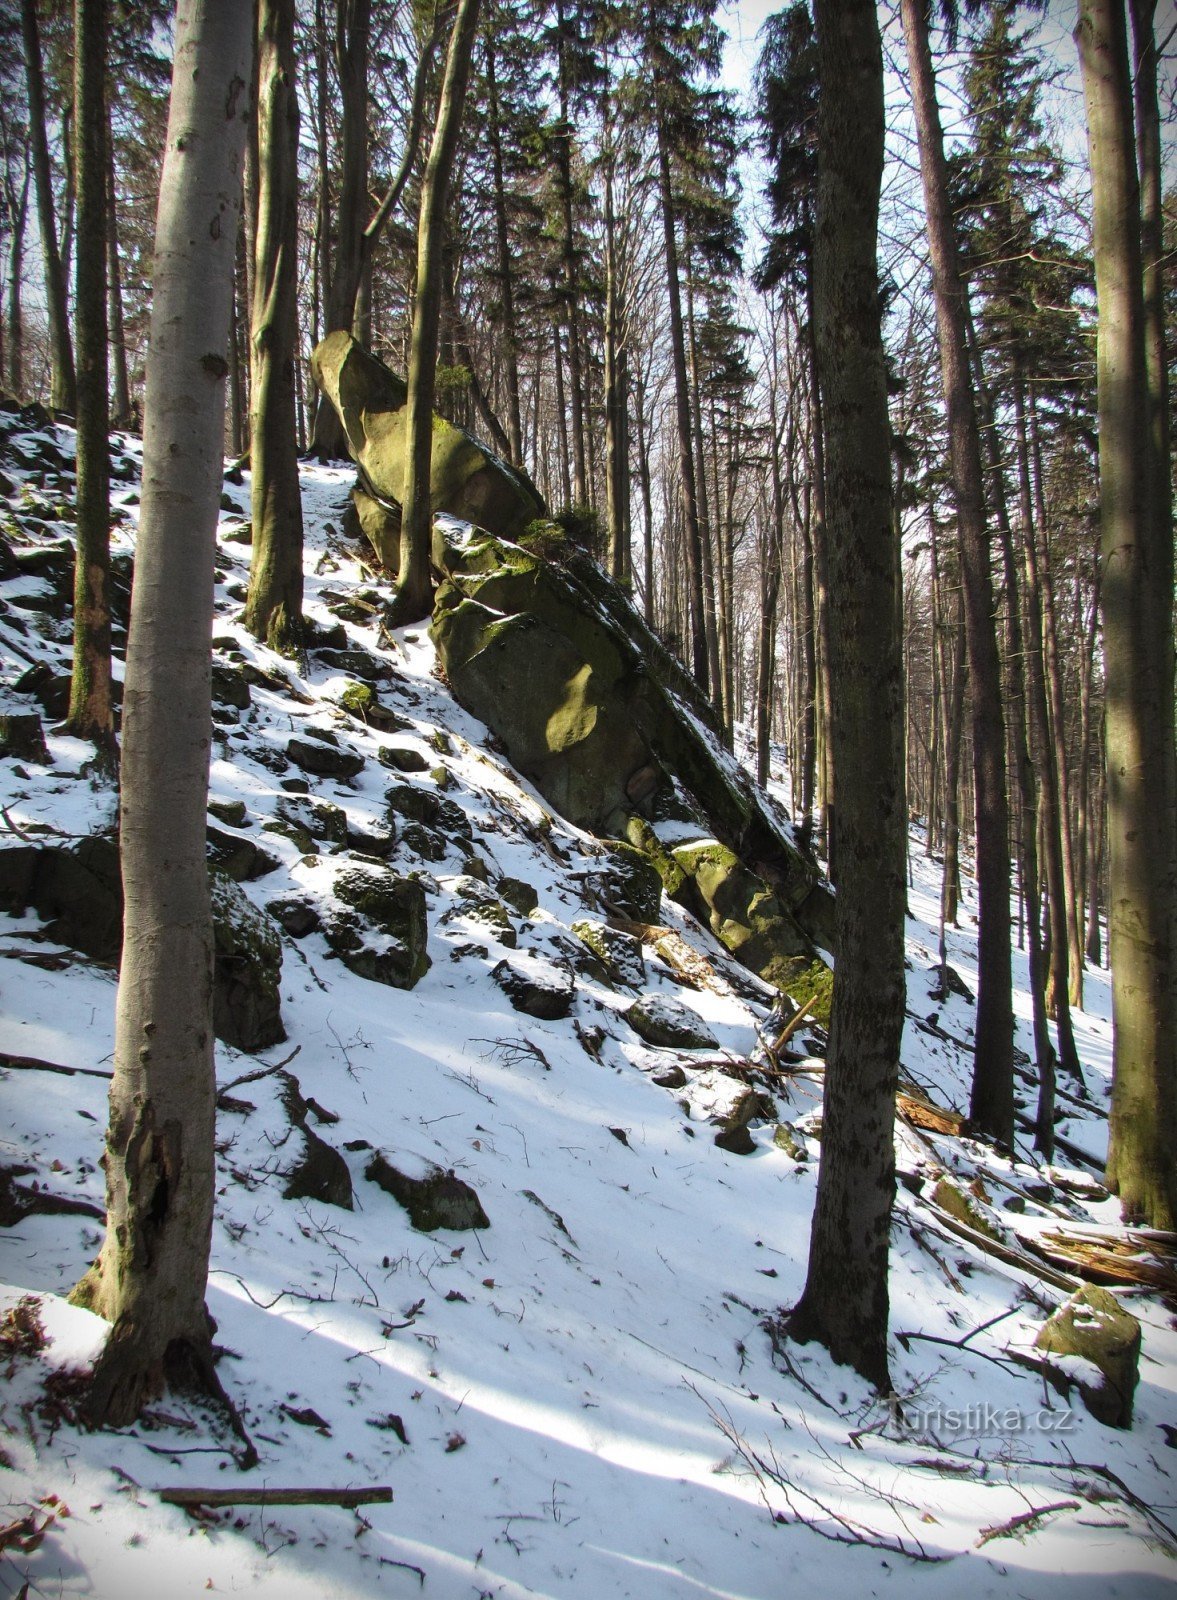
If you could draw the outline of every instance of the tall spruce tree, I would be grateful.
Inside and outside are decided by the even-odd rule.
[[[895,1185],[893,1123],[905,999],[903,950],[906,823],[903,758],[903,685],[898,541],[892,512],[891,443],[877,260],[877,227],[884,140],[882,49],[874,0],[818,0],[815,8],[820,67],[818,195],[814,252],[817,349],[827,437],[834,757],[841,780],[835,826],[843,841],[837,911],[837,961],[823,1113],[823,1148],[805,1291],[786,1324],[791,1337],[817,1339],[884,1392],[889,1388],[887,1349],[889,1234]]]

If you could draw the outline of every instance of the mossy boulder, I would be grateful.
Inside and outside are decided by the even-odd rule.
[[[515,1010],[542,1020],[558,1020],[567,1016],[571,1010],[576,991],[575,981],[568,973],[539,958],[523,954],[516,954],[497,963],[490,975],[506,995]]]
[[[1046,1321],[1036,1337],[1036,1348],[1053,1358],[1078,1358],[1082,1365],[1078,1373],[1068,1371],[1065,1359],[1059,1362],[1065,1376],[1076,1376],[1082,1397],[1089,1412],[1107,1426],[1125,1429],[1131,1426],[1142,1336],[1140,1323],[1108,1290],[1088,1283],[1078,1291]],[[1090,1363],[1091,1377],[1083,1371]]]
[[[990,1219],[978,1197],[971,1194],[950,1177],[944,1176],[937,1181],[931,1192],[931,1200],[943,1210],[984,1236],[999,1242],[1004,1238],[1001,1229]]]
[[[367,979],[405,990],[414,987],[430,968],[427,946],[428,929],[424,889],[420,883],[379,866],[352,866],[338,873],[333,884],[335,898],[346,909],[328,915],[323,928],[329,946],[350,970]]]
[[[35,765],[52,765],[52,757],[47,747],[40,715],[34,712],[9,712],[0,712],[0,758],[5,756]]]
[[[679,845],[670,854],[683,876],[675,897],[708,925],[723,946],[766,981],[784,989],[796,971],[798,959],[807,967],[813,959],[813,944],[803,929],[797,924],[784,901],[763,879],[749,869],[733,850],[714,839]]]
[[[395,571],[400,499],[405,475],[407,422],[405,382],[345,332],[332,333],[316,347],[311,359],[313,379],[337,412],[362,479],[355,509],[361,526],[385,568]],[[467,432],[434,415],[430,487],[432,507],[510,537],[520,534],[544,509],[541,497],[525,475],[510,467]]]
[[[365,1170],[365,1176],[393,1197],[405,1210],[413,1227],[419,1231],[431,1233],[440,1230],[462,1231],[489,1228],[490,1222],[475,1190],[452,1172],[436,1167],[419,1177],[402,1172],[378,1151],[371,1158]]]
[[[572,923],[572,931],[585,947],[589,958],[588,964],[590,972],[610,985],[638,989],[643,985],[645,978],[645,967],[640,940],[628,933],[592,919],[582,919]]]
[[[651,994],[643,996],[623,1013],[626,1021],[645,1042],[655,1046],[682,1049],[716,1048],[717,1038],[700,1016],[682,1002],[669,996]]]
[[[302,770],[313,775],[347,780],[356,776],[365,766],[364,757],[357,752],[340,748],[334,739],[327,740],[321,734],[315,737],[301,738],[296,737],[289,740],[286,749],[287,758]]]
[[[279,861],[246,834],[231,832],[211,824],[207,827],[207,851],[210,863],[237,882],[254,881],[277,869]]]
[[[220,1040],[250,1054],[286,1039],[282,1021],[280,984],[282,959],[280,930],[271,918],[253,904],[233,880],[215,870],[210,873],[215,958],[214,973],[214,1030]]]
[[[538,894],[534,887],[526,881],[507,875],[499,878],[496,887],[500,898],[522,916],[530,917],[538,905]]]
[[[278,820],[314,840],[334,849],[342,849],[348,844],[348,818],[342,807],[330,802],[313,800],[307,796],[283,795],[277,799],[275,809]]]
[[[695,819],[748,875],[740,886],[733,883],[716,922],[731,922],[739,956],[764,976],[780,962],[832,946],[833,899],[811,858],[719,741],[710,708],[623,595],[587,557],[573,552],[558,566],[517,545],[476,533],[467,539],[435,529],[433,562],[446,577],[438,592],[431,632],[443,667],[457,699],[500,737],[511,760],[567,819],[604,837],[625,840],[659,876],[645,907],[625,913],[635,920],[654,920],[663,884],[679,895],[688,873],[676,854],[657,843],[656,826],[661,818]],[[710,922],[715,908],[694,894],[694,908]]]
[[[512,950],[517,947],[517,931],[506,907],[487,886],[471,875],[466,875],[457,879],[451,887],[458,903],[448,914],[447,920],[459,916],[484,931],[498,943]]]
[[[445,837],[469,842],[473,836],[471,824],[463,808],[438,792],[435,787],[401,783],[391,785],[385,794],[385,805],[390,818],[404,818],[434,830]]]

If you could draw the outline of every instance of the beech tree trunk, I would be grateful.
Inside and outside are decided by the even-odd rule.
[[[295,0],[260,0],[258,11],[258,198],[251,326],[251,394],[250,418],[252,543],[249,588],[243,616],[247,629],[277,651],[297,651],[303,644],[303,522],[297,458],[296,379],[297,316],[297,170],[299,115],[294,47]]]
[[[452,170],[458,143],[480,0],[458,0],[446,63],[433,141],[422,185],[418,231],[417,276],[406,406],[406,458],[395,615],[397,625],[427,617],[432,605],[430,550],[432,531],[431,469],[433,418],[441,300],[443,231]]]
[[[951,469],[959,532],[971,693],[977,873],[979,900],[978,959],[979,976],[970,1118],[978,1128],[1010,1147],[1014,1130],[1012,976],[1009,827],[1004,720],[978,424],[968,364],[963,286],[956,249],[944,148],[923,0],[901,0],[901,14],[909,63],[932,266],[943,385],[948,416]]]
[[[114,1324],[90,1385],[88,1413],[94,1423],[126,1427],[167,1382],[194,1382],[219,1397],[205,1298],[214,1198],[213,944],[205,845],[208,768],[211,741],[210,666],[215,532],[221,488],[225,355],[250,82],[251,8],[212,0],[180,0],[176,20],[172,95],[157,217],[144,444],[143,494],[126,677],[120,830],[125,913],[106,1157],[108,1227],[101,1254],[73,1296]]]
[[[75,566],[72,675],[67,727],[75,736],[88,740],[112,763],[117,751],[111,695],[109,440],[107,285],[107,121],[105,100],[107,0],[76,0],[74,14],[75,44],[75,116],[78,248],[76,273],[77,537]]]
[[[1149,416],[1138,182],[1135,156],[1132,91],[1123,0],[1080,0],[1077,37],[1084,84],[1094,201],[1094,251],[1099,322],[1097,352],[1106,724],[1107,826],[1109,853],[1109,938],[1113,1001],[1113,1081],[1107,1183],[1119,1195],[1125,1220],[1168,1230],[1177,1228],[1177,1001],[1175,990],[1177,863],[1173,822],[1173,555],[1165,519],[1158,505]]]
[[[889,1231],[895,1188],[893,1124],[905,999],[903,950],[906,818],[903,758],[903,678],[898,544],[892,514],[890,438],[876,253],[884,132],[882,53],[874,0],[818,0],[815,8],[821,79],[818,194],[814,257],[819,365],[825,427],[831,610],[832,736],[839,786],[835,828],[838,836],[837,961],[824,1097],[822,1153],[805,1291],[787,1324],[791,1337],[816,1339],[885,1393],[889,1388],[887,1352]]]

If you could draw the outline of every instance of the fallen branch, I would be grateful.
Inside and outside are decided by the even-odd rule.
[[[10,1054],[0,1050],[0,1069],[42,1071],[70,1076],[86,1076],[110,1081],[114,1074],[100,1070],[69,1066],[35,1058]]]
[[[296,1045],[294,1049],[278,1063],[253,1070],[236,1078],[218,1089],[218,1101],[232,1090],[245,1084],[257,1081],[280,1071],[296,1058],[301,1050],[301,1045]]]
[[[1056,1512],[1081,1509],[1078,1501],[1070,1500],[1036,1508],[1010,1518],[1007,1522],[983,1529],[977,1541],[976,1548],[980,1548],[988,1542],[995,1539],[1014,1536],[1020,1532],[1033,1530],[1043,1518]]]
[[[237,1505],[278,1506],[301,1505],[337,1505],[348,1509],[371,1503],[391,1503],[394,1491],[388,1486],[374,1486],[365,1489],[327,1488],[165,1488],[158,1491],[159,1498],[165,1503],[186,1507],[221,1507]]]
[[[1001,1262],[1040,1279],[1071,1294],[1080,1287],[1080,1279],[1057,1269],[1046,1261],[1037,1259],[973,1229],[931,1201],[926,1199],[921,1202],[941,1227]]]
[[[773,1045],[766,1048],[774,1064],[778,1062],[780,1054],[802,1022],[812,1011],[818,997],[816,993],[799,1008],[785,1025]]]

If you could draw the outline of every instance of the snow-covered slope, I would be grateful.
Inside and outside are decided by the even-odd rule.
[[[960,1240],[926,1198],[937,1176],[953,1172],[1016,1242],[1064,1223],[1118,1234],[1115,1205],[1073,1170],[1041,1171],[1025,1142],[1011,1164],[967,1139],[902,1128],[892,1276],[892,1377],[903,1406],[886,1406],[816,1347],[774,1346],[765,1324],[801,1292],[819,1153],[821,1035],[801,1033],[799,1070],[770,1079],[749,1069],[771,1001],[680,908],[663,899],[664,959],[646,942],[641,992],[687,1004],[717,1041],[696,1051],[649,1046],[624,1017],[639,988],[613,987],[587,964],[573,922],[602,921],[603,847],[553,815],[444,690],[423,630],[380,643],[373,579],[338,533],[350,471],[306,468],[308,613],[326,629],[346,614],[347,643],[391,674],[376,689],[405,725],[382,733],[339,708],[358,659],[287,663],[250,640],[235,622],[247,569],[248,484],[226,485],[216,639],[219,661],[249,677],[251,706],[219,724],[211,800],[246,804],[240,833],[274,857],[273,870],[243,886],[258,905],[294,897],[321,912],[352,852],[266,829],[296,780],[345,813],[349,842],[383,849],[390,781],[445,798],[465,817],[398,840],[387,861],[425,887],[430,970],[407,992],[357,976],[334,957],[320,929],[285,939],[281,998],[288,1040],[253,1058],[219,1045],[218,1199],[207,1304],[217,1322],[222,1374],[261,1460],[242,1476],[223,1420],[172,1394],[123,1434],[86,1434],[71,1421],[71,1373],[96,1350],[104,1325],[63,1301],[101,1240],[101,1145],[113,1034],[114,972],[47,942],[36,916],[0,918],[0,1071],[5,1112],[0,1158],[26,1192],[88,1203],[93,1213],[26,1214],[0,1235],[0,1315],[35,1297],[0,1332],[0,1595],[182,1596],[218,1590],[301,1596],[775,1597],[784,1593],[1079,1596],[1160,1594],[1172,1587],[1176,1348],[1171,1309],[1154,1295],[1126,1295],[1145,1331],[1134,1429],[1108,1430],[1018,1362],[1065,1292]],[[943,1106],[966,1106],[971,1004],[964,994],[933,1002],[937,870],[913,836],[905,1076]],[[86,774],[87,748],[49,731],[50,767],[0,758],[0,817],[13,840],[82,835],[112,824],[114,792]],[[0,659],[7,709],[36,707],[10,688],[34,661],[68,662],[68,622],[55,619],[51,576],[23,573],[0,585]],[[451,1171],[476,1191],[490,1227],[426,1233],[365,1172],[377,1152],[406,1172]],[[68,459],[48,482],[35,431],[9,441],[6,535],[42,549],[69,532],[55,514],[71,492]],[[1059,1127],[1076,1148],[1101,1156],[1110,1043],[1106,973],[1091,971],[1077,1031],[1094,1098]],[[393,1488],[394,1500],[363,1507],[252,1505],[193,1517],[159,1499],[160,1488]],[[283,1072],[296,1078],[312,1130],[347,1162],[355,1208],[283,1196],[303,1145]],[[577,986],[568,1016],[549,1021],[517,1011],[492,973],[503,960]],[[317,729],[365,763],[342,782],[283,767],[288,741]],[[715,1133],[751,1087],[771,1100],[744,1156],[716,1146]],[[136,442],[125,440],[116,545],[133,547]],[[967,987],[975,985],[973,901],[949,953]],[[532,914],[486,909],[504,877],[535,890]],[[1018,993],[1019,1044],[1030,1049],[1028,1000]],[[410,769],[390,770],[378,757],[391,746]],[[778,1122],[792,1127],[791,1154],[773,1139]],[[69,434],[40,436],[69,455]]]

